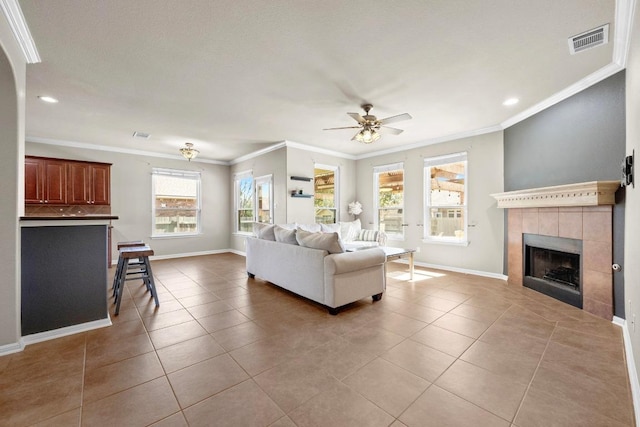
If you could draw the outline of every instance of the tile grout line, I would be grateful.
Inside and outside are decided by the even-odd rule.
[[[524,393],[519,405],[513,418],[512,423],[514,423],[517,417],[521,410],[527,395],[529,391],[541,365],[545,354],[551,341],[552,337],[555,333],[558,326],[558,321],[555,321],[554,329],[547,340],[547,342],[538,362],[538,363]]]

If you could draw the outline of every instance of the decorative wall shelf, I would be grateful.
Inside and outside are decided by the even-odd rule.
[[[309,194],[301,194],[295,193],[297,194],[291,194],[291,197],[302,198],[310,198],[314,197],[313,195]]]
[[[313,178],[307,177],[295,176],[291,176],[290,179],[292,180],[299,181],[303,181],[310,182],[314,179]]]
[[[593,181],[581,183],[538,188],[491,194],[498,202],[498,208],[525,208],[548,207],[587,206],[610,205],[615,204],[615,192],[620,186],[620,181]]]

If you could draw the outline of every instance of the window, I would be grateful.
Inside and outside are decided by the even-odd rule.
[[[255,179],[256,197],[256,221],[263,223],[273,223],[273,194],[272,175],[269,175],[261,177]]]
[[[153,214],[154,221],[152,233],[153,237],[165,236],[194,235],[200,232],[200,186],[201,178],[199,172],[159,169],[154,168],[152,172]]]
[[[336,167],[316,164],[314,171],[314,196],[315,218],[316,223],[326,223],[324,224],[336,223],[339,217],[338,212],[338,187],[339,169]]]
[[[234,178],[235,188],[235,201],[236,211],[235,215],[236,219],[235,223],[235,231],[239,233],[252,233],[254,218],[254,183],[252,173],[253,172],[249,171],[236,174]]]
[[[425,194],[424,198],[425,208],[425,239],[430,240],[458,243],[466,242],[467,206],[466,178],[467,172],[467,153],[458,153],[445,156],[424,159]]]
[[[385,232],[390,239],[404,239],[404,218],[403,214],[404,200],[404,177],[403,162],[394,164],[374,167],[374,201],[376,205],[375,220],[379,231]]]

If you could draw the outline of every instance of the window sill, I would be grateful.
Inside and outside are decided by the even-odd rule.
[[[191,233],[187,234],[183,234],[161,235],[152,235],[151,238],[153,240],[167,239],[188,238],[193,238],[200,237],[204,234],[200,233]]]
[[[463,241],[441,240],[429,239],[423,239],[422,242],[426,244],[440,245],[451,246],[458,246],[465,247],[469,246],[470,242],[470,241],[467,240]]]

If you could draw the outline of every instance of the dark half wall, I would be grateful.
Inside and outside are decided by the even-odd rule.
[[[504,191],[511,191],[523,189],[601,180],[620,180],[620,165],[625,155],[625,72],[621,71],[569,98],[509,128],[504,130]],[[613,262],[622,265],[624,260],[624,188],[617,192],[613,215],[614,219],[613,230],[614,237]],[[618,273],[614,275],[614,315],[624,319],[624,288],[623,275]],[[508,274],[505,251],[505,274]]]

